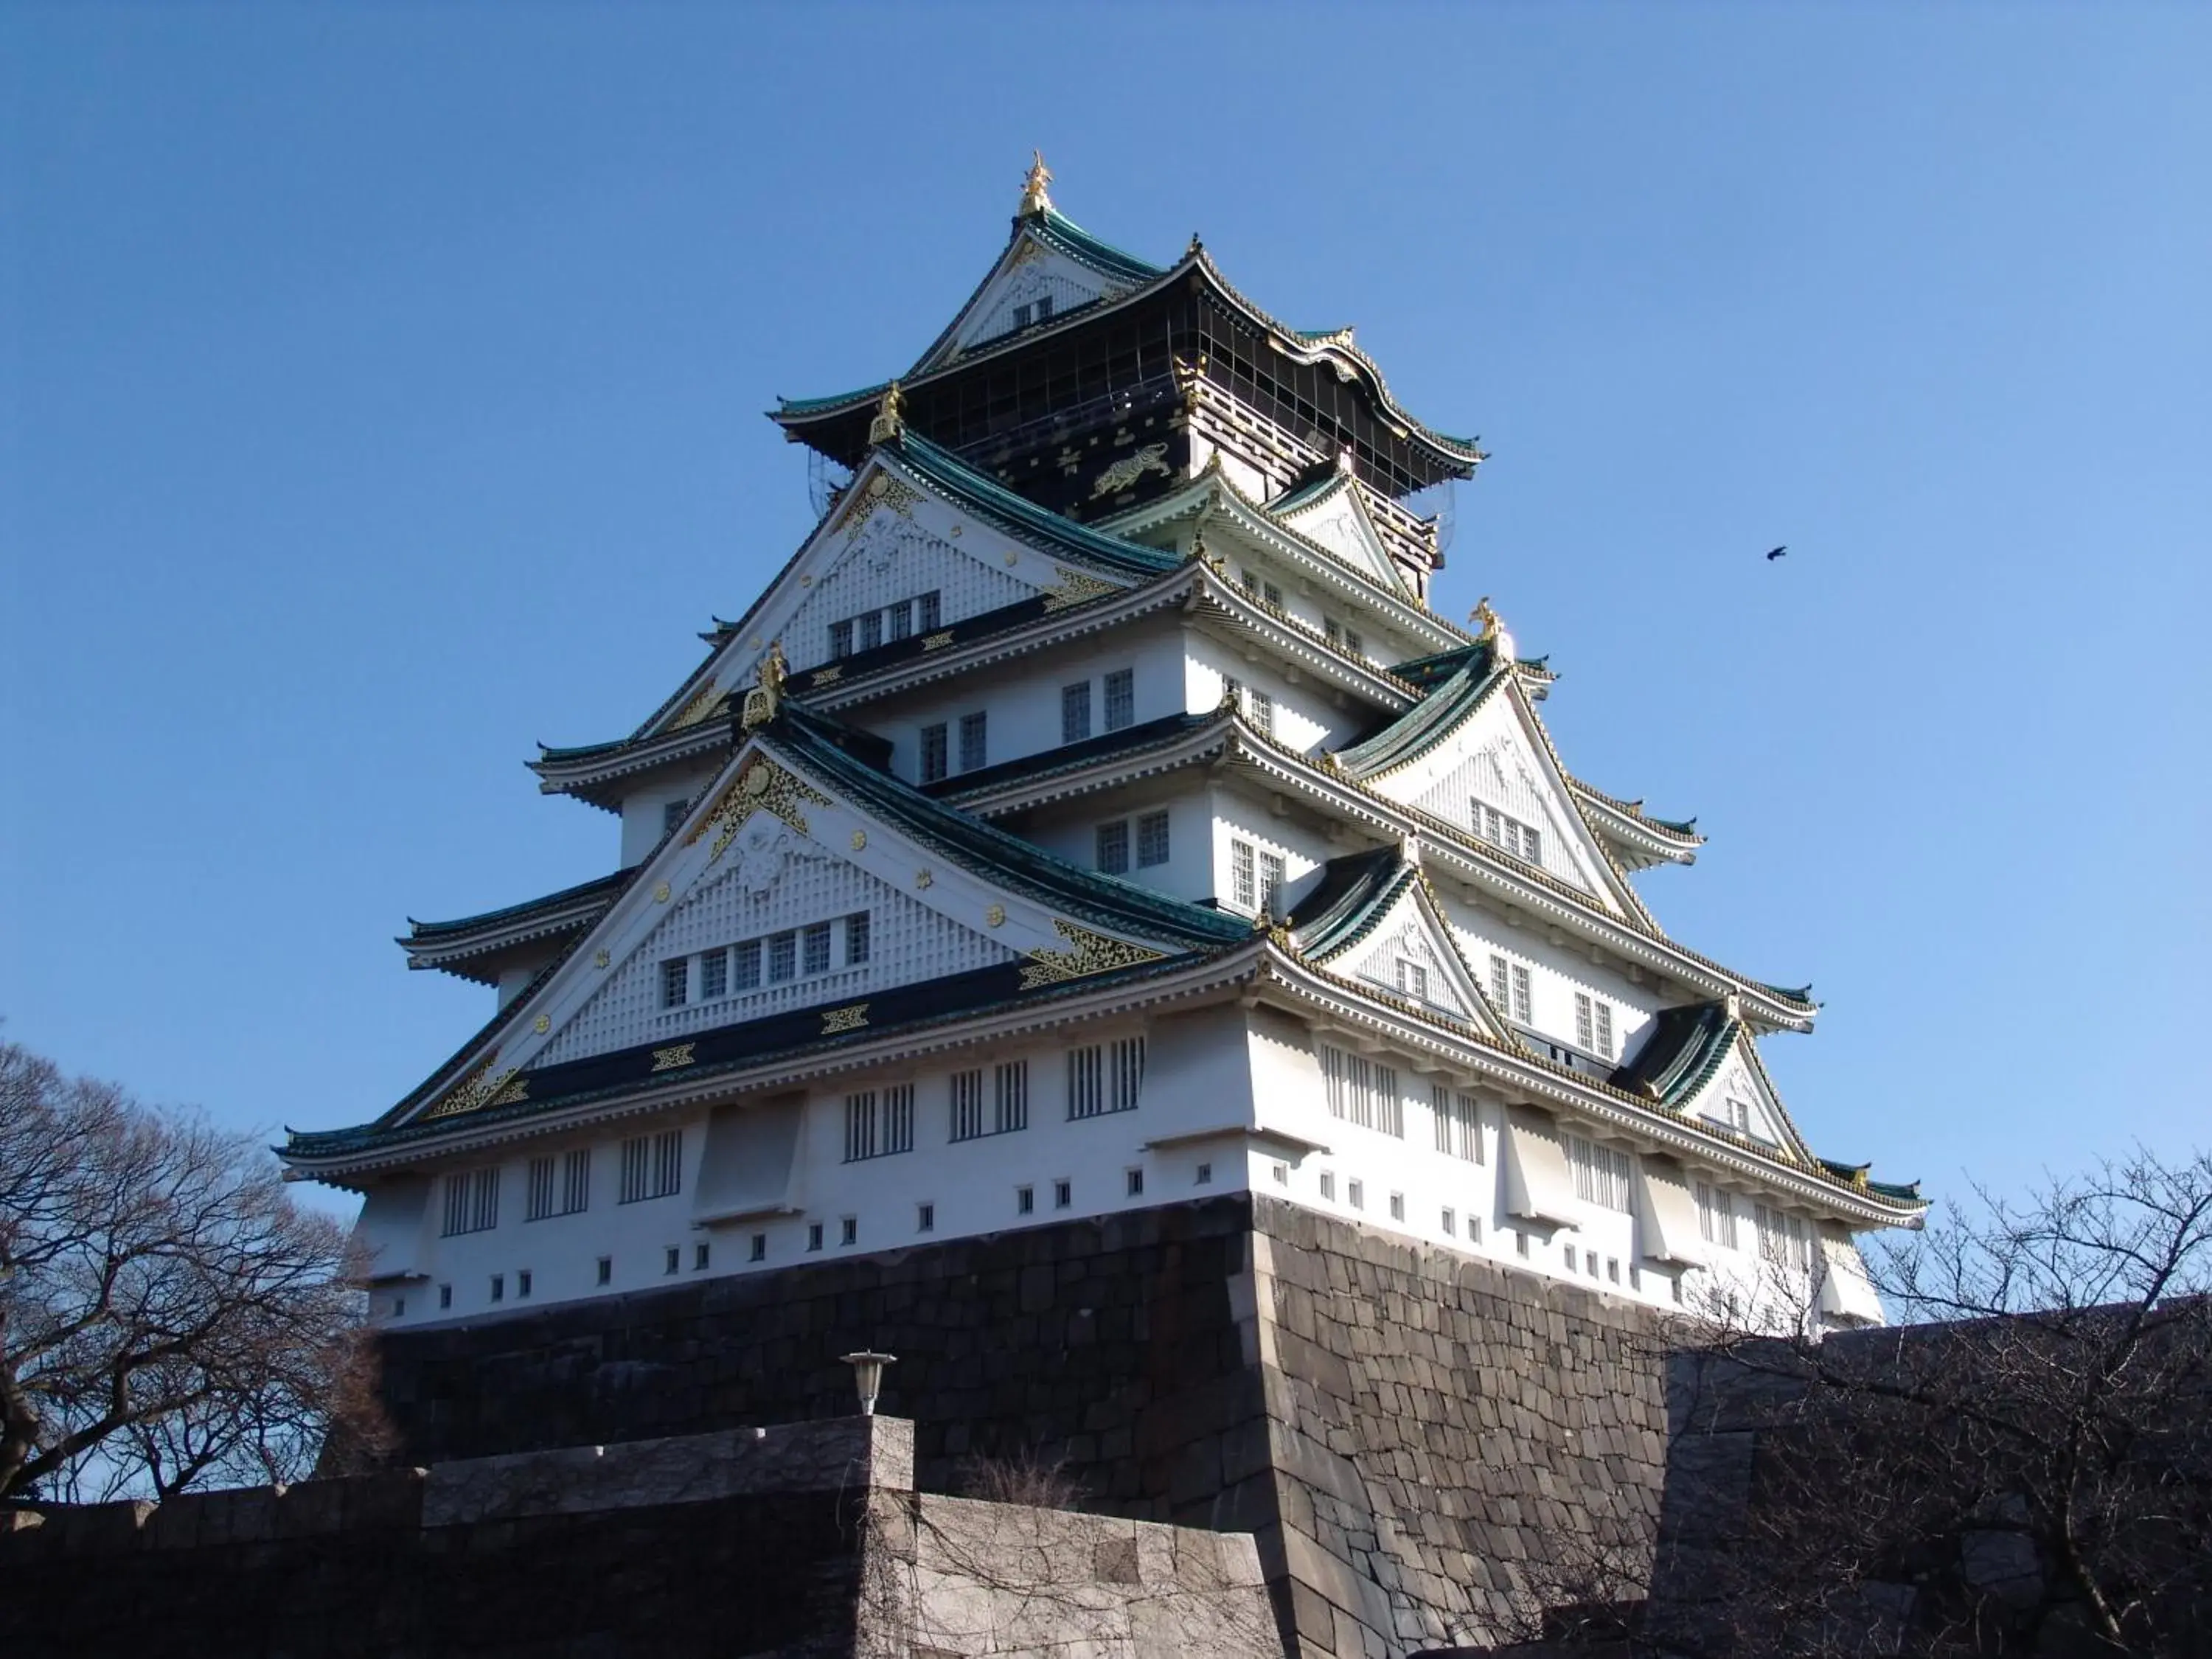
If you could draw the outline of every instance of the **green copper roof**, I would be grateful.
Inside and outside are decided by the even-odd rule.
[[[1060,548],[1115,568],[1149,578],[1175,568],[1185,562],[1179,556],[1087,526],[1043,507],[998,483],[910,428],[892,445],[893,451],[931,482],[956,495],[977,513],[1017,536],[1042,536]]]
[[[1123,757],[1164,746],[1212,726],[1226,726],[1231,717],[1224,711],[1204,714],[1176,714],[921,785],[921,792],[933,799],[945,799],[993,789],[1012,783],[1035,781],[1102,761]]]
[[[1404,862],[1395,847],[1385,847],[1329,860],[1323,867],[1322,879],[1296,906],[1287,921],[1301,953],[1319,958],[1334,955],[1357,943],[1387,914],[1391,905],[1418,878],[1416,870]]]
[[[836,409],[846,405],[880,400],[891,383],[885,381],[841,394],[808,398],[789,398],[778,396],[778,414],[805,416]]]
[[[1057,247],[1076,259],[1112,276],[1138,283],[1148,283],[1165,275],[1167,269],[1149,263],[1091,234],[1054,210],[1047,208],[1017,222],[1037,233],[1040,240]]]
[[[535,913],[552,910],[580,899],[615,893],[629,877],[629,870],[620,870],[542,896],[474,915],[447,921],[423,922],[410,918],[410,935],[402,943],[414,943],[437,937],[464,933],[495,924],[523,919]]]
[[[1283,495],[1264,504],[1264,509],[1271,517],[1293,511],[1325,495],[1344,481],[1346,476],[1332,467],[1311,479],[1295,486]]]
[[[1334,758],[1343,773],[1355,779],[1367,777],[1408,762],[1447,738],[1506,678],[1505,672],[1491,669],[1492,648],[1480,645],[1468,648],[1461,665],[1406,713],[1361,742],[1335,752]]]
[[[1669,1106],[1679,1106],[1706,1082],[1720,1065],[1741,1024],[1729,1018],[1723,1003],[1704,1002],[1665,1009],[1656,1017],[1652,1030],[1634,1057],[1615,1071],[1613,1085],[1633,1093],[1647,1093]]]

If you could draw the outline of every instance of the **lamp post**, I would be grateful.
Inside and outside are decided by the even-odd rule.
[[[884,1366],[896,1362],[896,1356],[861,1350],[842,1356],[842,1360],[853,1367],[861,1415],[872,1417],[880,1388]]]

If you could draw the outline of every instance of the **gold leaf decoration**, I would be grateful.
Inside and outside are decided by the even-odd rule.
[[[823,1012],[822,1034],[825,1036],[854,1030],[866,1026],[867,1003],[860,1003]]]
[[[921,646],[925,652],[936,650],[952,645],[955,640],[952,630],[948,629],[924,636]]]
[[[693,1054],[696,1043],[688,1042],[655,1049],[651,1071],[655,1073],[689,1066],[695,1063]]]
[[[668,902],[672,896],[672,889],[669,883],[663,881],[656,885],[653,896],[655,902],[664,903]]]
[[[856,830],[851,834],[850,843],[853,851],[864,850],[867,844],[867,837],[865,830]]]
[[[598,969],[604,969],[609,967],[611,963],[611,953],[605,949],[602,948],[595,951],[593,957],[593,966]]]
[[[458,1082],[424,1116],[426,1120],[441,1118],[477,1109],[491,1103],[516,1077],[519,1068],[511,1066],[496,1071],[497,1055],[489,1056]]]
[[[711,681],[684,708],[672,725],[670,730],[682,730],[701,723],[727,702],[728,693]]]
[[[917,871],[915,878],[915,885],[919,890],[927,889],[933,884],[934,878],[933,870],[925,867]]]
[[[1044,609],[1048,614],[1121,591],[1115,584],[1085,574],[1062,569],[1058,572],[1059,579],[1053,586],[1043,592]]]
[[[702,817],[687,838],[687,843],[699,841],[710,829],[718,831],[708,856],[710,864],[720,859],[746,821],[758,811],[768,811],[802,835],[811,833],[803,808],[806,803],[828,806],[830,799],[763,754],[755,753],[741,773],[726,786],[708,813]]]
[[[495,1107],[521,1103],[528,1099],[529,1079],[526,1076],[517,1076],[489,1103]]]
[[[550,1023],[549,1015],[540,1013],[533,1022],[533,1030],[539,1035],[546,1034],[550,1030]]]
[[[1040,946],[1029,952],[1029,965],[1022,970],[1021,988],[1024,990],[1164,959],[1164,953],[1152,948],[1108,937],[1055,916],[1053,927],[1071,948],[1057,951]]]
[[[836,684],[843,678],[843,670],[842,665],[832,665],[816,669],[811,678],[811,688],[817,689]]]
[[[985,918],[988,926],[996,928],[1003,925],[1006,919],[1006,912],[1003,905],[994,902],[987,908]]]
[[[848,492],[832,531],[843,530],[848,544],[860,532],[878,507],[886,507],[903,518],[912,520],[914,505],[922,498],[918,491],[902,481],[879,471],[865,492]]]

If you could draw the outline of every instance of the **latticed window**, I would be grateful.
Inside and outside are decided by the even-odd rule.
[[[674,1195],[680,1191],[682,1164],[682,1130],[672,1130],[625,1139],[621,1145],[618,1202],[628,1204]]]
[[[859,648],[864,651],[878,647],[882,644],[883,627],[882,617],[879,611],[872,611],[858,617]]]
[[[544,1218],[555,1213],[556,1158],[547,1156],[531,1159],[528,1164],[526,1198],[526,1221],[534,1221]]]
[[[1283,917],[1283,890],[1286,882],[1286,864],[1283,854],[1262,851],[1259,855],[1260,906],[1269,915],[1280,921]]]
[[[1510,981],[1507,959],[1502,955],[1492,953],[1488,959],[1490,981],[1489,989],[1491,1000],[1502,1014],[1510,1008]]]
[[[1137,863],[1141,867],[1157,866],[1170,862],[1170,815],[1165,810],[1142,815],[1137,819]]]
[[[1609,1003],[1599,999],[1595,1004],[1595,1051],[1601,1057],[1610,1059],[1615,1056],[1613,1033],[1613,1009]]]
[[[1401,957],[1397,963],[1397,988],[1403,994],[1418,1000],[1426,1001],[1429,996],[1428,969],[1425,964]]]
[[[717,949],[702,953],[700,958],[701,972],[701,997],[703,1001],[724,997],[727,989],[728,954],[726,950]]]
[[[912,1151],[914,1091],[912,1085],[898,1085],[878,1091],[864,1091],[846,1097],[846,1161],[849,1162]]]
[[[869,912],[861,911],[845,917],[845,962],[848,966],[864,964],[870,961],[871,942],[871,923]]]
[[[449,1237],[495,1229],[497,1225],[500,1172],[497,1165],[452,1174],[445,1178],[442,1235]]]
[[[1479,800],[1470,801],[1470,821],[1480,837],[1529,863],[1540,866],[1543,858],[1540,834],[1536,829]]]
[[[887,607],[887,632],[890,639],[896,641],[910,637],[913,632],[914,605],[913,600],[901,600]]]
[[[977,711],[962,716],[959,722],[959,766],[963,772],[976,770],[988,763],[988,711]]]
[[[802,931],[803,958],[803,973],[811,975],[828,972],[831,965],[831,924],[823,922],[810,925]]]
[[[688,1000],[689,971],[689,958],[678,957],[664,961],[661,966],[661,1000],[663,1008],[674,1008],[684,1006]]]
[[[1129,867],[1129,838],[1127,820],[1116,820],[1098,825],[1096,831],[1096,867],[1104,873],[1125,874]]]
[[[1324,1043],[1319,1050],[1330,1114],[1354,1124],[1403,1138],[1403,1109],[1395,1068]]]
[[[1274,704],[1269,694],[1254,689],[1248,696],[1248,710],[1250,722],[1255,730],[1272,738],[1274,732]]]
[[[1123,669],[1109,672],[1104,678],[1104,729],[1109,732],[1123,729],[1133,724],[1134,719],[1133,670]]]
[[[942,722],[923,726],[920,738],[920,776],[922,782],[942,781],[948,774],[947,726]]]
[[[733,984],[739,988],[755,988],[762,983],[763,941],[753,939],[741,942],[732,948]]]
[[[1436,1150],[1447,1155],[1479,1163],[1483,1159],[1478,1104],[1473,1096],[1437,1084],[1431,1085]]]
[[[939,592],[932,591],[918,596],[915,601],[917,631],[926,633],[936,631],[939,628],[941,607]]]
[[[1027,1128],[1028,1085],[1028,1068],[1026,1060],[1000,1063],[994,1069],[994,1133],[1007,1133]]]
[[[1525,965],[1513,964],[1510,969],[1511,992],[1510,1001],[1510,1018],[1524,1024],[1532,1020],[1532,985],[1529,969]]]
[[[789,981],[796,976],[797,949],[797,934],[792,931],[769,936],[767,941],[768,980],[770,984]]]
[[[854,628],[852,621],[848,619],[832,623],[829,627],[829,654],[831,659],[841,659],[853,654]]]
[[[1626,1212],[1632,1208],[1631,1159],[1626,1152],[1576,1134],[1568,1136],[1569,1162],[1578,1198],[1598,1206]]]
[[[1255,850],[1251,842],[1233,839],[1231,843],[1231,902],[1239,908],[1249,910],[1256,908],[1257,899]]]
[[[1091,688],[1089,680],[1063,686],[1061,693],[1061,740],[1065,744],[1078,742],[1090,738],[1091,721]]]
[[[1739,1248],[1735,1213],[1732,1196],[1728,1191],[1701,1182],[1695,1184],[1695,1196],[1701,1235],[1705,1241],[1732,1250]]]
[[[957,1141],[979,1137],[985,1133],[983,1073],[979,1069],[953,1073],[950,1084],[951,1139]]]

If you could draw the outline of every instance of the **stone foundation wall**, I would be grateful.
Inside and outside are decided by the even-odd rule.
[[[397,1334],[386,1341],[386,1390],[413,1461],[788,1421],[850,1410],[851,1376],[836,1355],[863,1346],[893,1352],[881,1408],[915,1420],[916,1482],[925,1492],[959,1490],[965,1461],[976,1455],[1064,1458],[1089,1510],[1255,1535],[1285,1634],[1300,1651],[1345,1658],[1504,1638],[1607,1554],[1644,1559],[1656,1522],[1665,1454],[1665,1400],[1652,1314],[1623,1299],[1413,1243],[1260,1196],[1237,1195],[547,1310],[469,1326]]]

